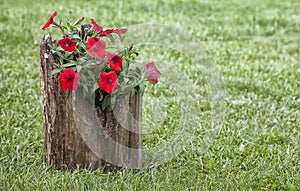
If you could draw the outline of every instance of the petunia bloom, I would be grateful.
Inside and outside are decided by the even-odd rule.
[[[51,16],[44,26],[43,25],[42,30],[44,30],[48,28],[51,24],[53,24],[57,26],[58,25],[54,20],[54,18],[57,14],[56,10]]]
[[[103,30],[100,34],[101,37],[108,37],[113,43],[114,41],[114,37],[113,39],[112,33],[118,34],[118,35],[121,41],[122,40],[124,39],[123,34],[125,34],[128,30],[125,28],[118,28],[116,29],[108,29],[104,31]]]
[[[114,29],[114,33],[118,34],[119,37],[121,41],[124,39],[123,34],[125,34],[128,30],[125,28],[116,28],[118,29]]]
[[[112,69],[116,71],[122,71],[122,60],[121,56],[115,54],[109,53],[108,52],[107,59],[109,64]]]
[[[114,31],[114,29],[108,29],[106,30],[101,32],[100,35],[102,37],[107,37],[112,41],[110,42],[114,42],[114,38],[113,38],[112,34]]]
[[[98,32],[102,32],[103,28],[99,25],[96,23],[94,19],[91,19],[91,21],[94,27]]]
[[[158,78],[159,78],[161,74],[157,69],[154,63],[155,62],[152,62],[145,65],[145,70],[148,74],[147,79],[148,81],[149,79],[150,83],[155,84],[158,82]]]
[[[78,86],[78,82],[80,81],[81,77],[81,76],[72,69],[70,68],[66,68],[59,76],[60,86],[62,90],[77,90]]]
[[[68,37],[66,37],[64,38],[59,40],[58,42],[61,47],[66,51],[71,52],[75,51],[77,42],[75,41],[74,41]]]
[[[98,83],[98,87],[102,90],[106,91],[108,93],[112,93],[117,85],[118,84],[118,80],[117,75],[115,71],[111,71],[113,72],[102,72],[100,75],[100,82]]]
[[[87,44],[88,48],[88,52],[93,56],[99,58],[104,58],[106,54],[105,47],[106,49],[106,43],[99,38],[95,37],[92,37],[88,39]]]

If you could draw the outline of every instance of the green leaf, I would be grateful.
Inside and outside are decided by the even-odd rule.
[[[57,51],[52,49],[51,52],[52,54],[56,54],[57,52]]]
[[[136,89],[134,88],[131,89],[131,94],[129,95],[134,96],[136,93]]]
[[[62,25],[61,26],[63,30],[68,30],[68,28],[66,26]]]
[[[94,79],[95,75],[95,73],[90,70],[87,70],[88,75],[93,79]]]
[[[55,43],[51,45],[49,45],[49,46],[52,51],[57,51],[57,47],[58,48],[56,44]]]
[[[79,61],[81,63],[87,62],[86,61],[84,58],[80,57],[76,60]]]
[[[122,63],[122,67],[123,71],[127,71],[128,69],[129,64],[127,60],[124,60]]]
[[[56,50],[55,55],[56,55],[61,58],[64,58],[64,55],[58,50]]]
[[[95,92],[98,88],[98,83],[94,83],[92,91]]]
[[[57,68],[61,68],[61,65],[57,63],[54,63]]]
[[[76,22],[72,25],[75,26],[81,23],[84,19],[84,17],[81,18],[76,21],[74,21]]]
[[[67,27],[71,27],[72,25],[69,20],[66,24],[67,24]]]
[[[111,97],[110,106],[112,109],[115,107],[116,101],[116,96],[112,96],[114,97]]]
[[[84,96],[87,97],[85,96],[89,93],[88,88],[86,85],[82,84],[82,85],[84,92]]]
[[[65,57],[69,57],[74,53],[72,52],[65,51]]]
[[[99,65],[96,69],[97,73],[99,73],[99,74],[104,71],[104,69],[106,65],[107,64],[103,63]]]
[[[124,79],[123,77],[124,84],[128,84],[129,80],[129,79],[125,77]]]
[[[77,35],[76,34],[69,37],[72,38],[70,39],[77,40],[81,41],[81,38]]]
[[[143,95],[144,91],[145,91],[145,87],[146,87],[144,83],[140,83],[142,84],[139,84],[139,90],[142,95]]]
[[[103,100],[101,105],[102,109],[103,110],[104,110],[108,107],[110,106],[111,102],[111,96],[110,95],[106,95],[104,98],[104,100]]]
[[[85,49],[83,50],[87,49],[86,45],[83,43],[78,43],[78,46],[83,49]]]
[[[63,70],[59,68],[55,69],[51,71],[51,76],[53,76],[53,75],[61,72]]]
[[[69,63],[63,64],[62,66],[66,68],[67,67],[71,67],[76,65],[76,63],[75,62],[71,62]]]
[[[81,65],[76,65],[76,71],[79,73],[81,71],[82,67]]]

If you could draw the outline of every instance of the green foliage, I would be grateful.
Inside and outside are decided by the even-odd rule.
[[[88,50],[87,39],[94,37],[96,37],[105,44],[105,48],[99,51],[96,44],[93,45],[95,50],[102,52],[117,54],[122,60],[122,71],[116,71],[118,78],[118,89],[113,91],[114,94],[122,94],[129,92],[133,95],[139,93],[143,94],[145,89],[145,81],[147,81],[147,77],[144,73],[144,69],[135,62],[136,58],[138,54],[137,50],[133,47],[133,44],[128,47],[124,47],[123,40],[123,34],[119,34],[119,38],[115,38],[116,35],[109,33],[109,39],[101,34],[106,34],[104,30],[100,31],[96,30],[90,22],[84,23],[85,19],[83,17],[72,24],[70,20],[65,23],[61,22],[58,24],[54,20],[46,30],[52,27],[59,30],[61,32],[61,36],[57,39],[53,39],[53,44],[50,44],[51,52],[59,63],[55,63],[56,67],[51,73],[51,75],[63,73],[65,69],[70,68],[80,74],[81,78],[78,85],[81,86],[85,97],[89,98],[97,91],[104,97],[101,104],[103,109],[111,106],[111,95],[109,91],[108,95],[97,83],[102,80],[99,77],[101,73],[114,71],[114,68],[109,67],[109,60],[108,56],[99,57],[91,54],[91,50]],[[74,49],[70,50],[66,49],[59,42],[66,37],[70,38],[68,43],[69,45],[71,40],[74,44]],[[119,44],[114,40],[119,39]],[[116,29],[108,29],[112,31]]]

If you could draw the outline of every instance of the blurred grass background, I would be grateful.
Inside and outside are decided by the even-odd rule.
[[[81,1],[35,1],[31,0],[19,1],[0,0],[0,166],[0,190],[7,190],[296,190],[300,190],[300,129],[300,17],[300,2],[296,0],[281,1],[277,0],[258,1],[236,0],[223,1],[181,0],[159,1],[97,1],[93,0]],[[124,170],[114,173],[104,173],[100,170],[94,173],[78,169],[73,173],[56,171],[43,163],[43,136],[41,99],[39,79],[39,44],[44,32],[40,29],[55,9],[61,18],[77,19],[83,16],[93,18],[105,28],[116,27],[124,27],[135,24],[149,23],[164,24],[178,27],[199,39],[211,53],[223,75],[227,91],[226,100],[227,110],[220,136],[206,153],[200,155],[197,149],[200,143],[196,138],[191,145],[174,160],[157,168],[140,170]]]

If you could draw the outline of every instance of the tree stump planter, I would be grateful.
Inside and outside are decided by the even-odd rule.
[[[43,38],[40,45],[40,73],[43,111],[44,140],[45,154],[45,160],[47,164],[52,165],[60,169],[72,170],[78,167],[94,170],[100,168],[108,169],[131,168],[140,168],[142,164],[142,153],[141,149],[142,145],[141,127],[142,113],[142,98],[140,94],[134,96],[124,95],[117,96],[114,108],[106,108],[103,112],[100,108],[101,103],[95,94],[95,101],[90,101],[83,97],[82,89],[78,88],[77,92],[65,91],[61,90],[57,73],[51,77],[51,72],[55,67],[55,56],[51,54],[50,46],[52,43],[51,35],[47,34]]]

